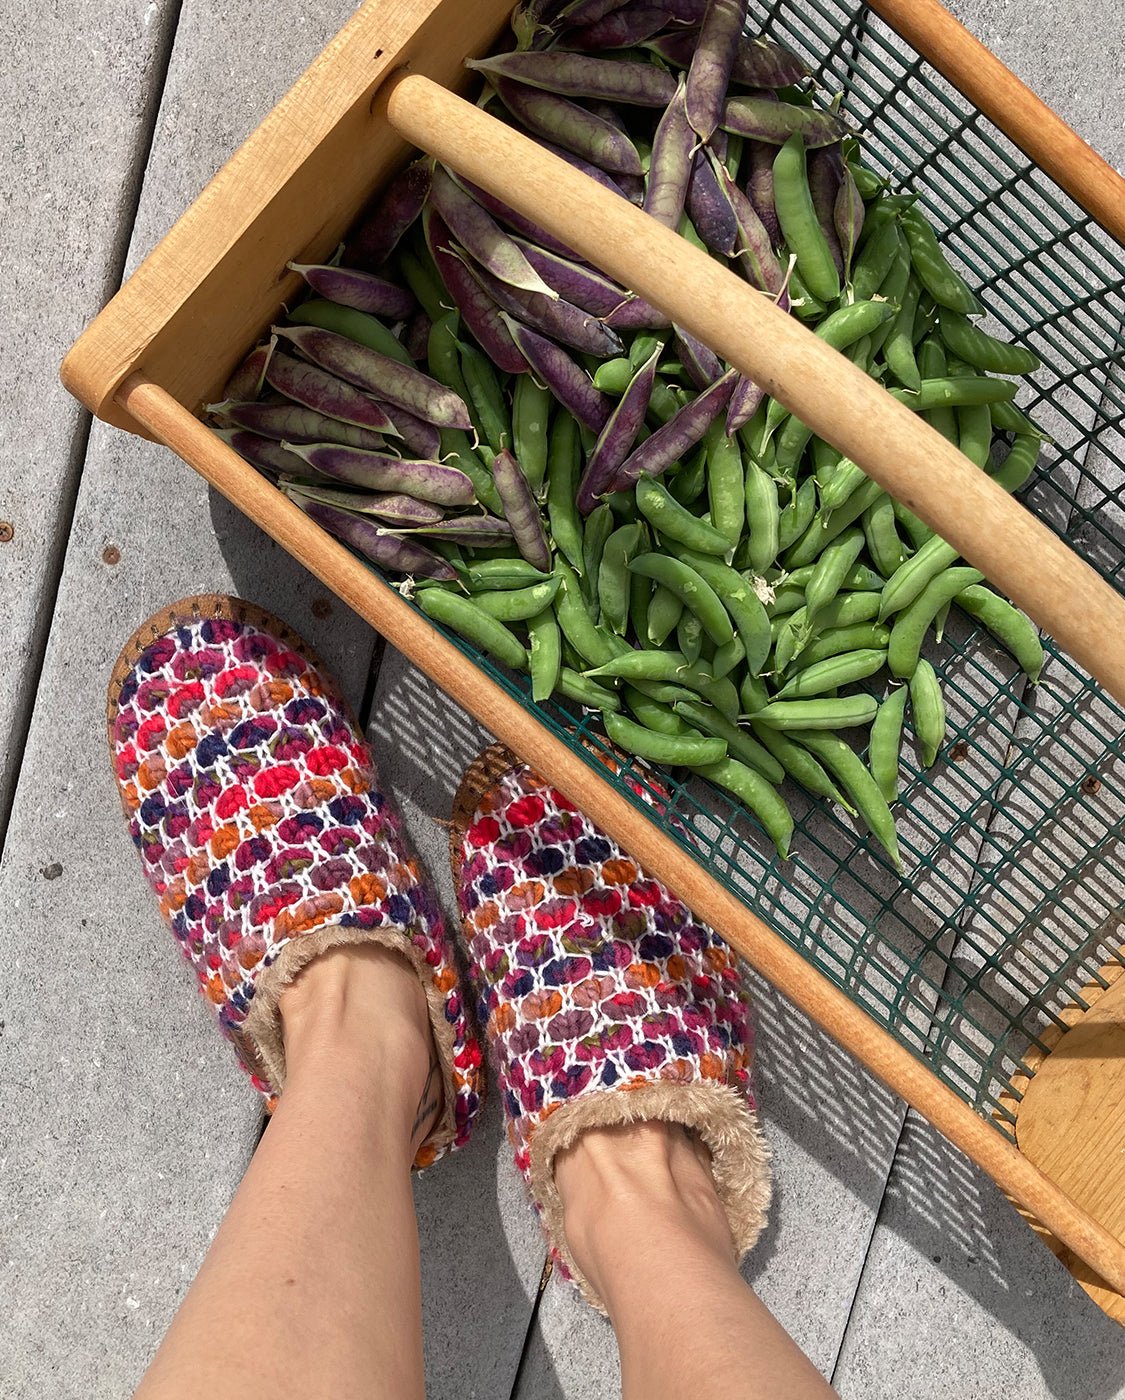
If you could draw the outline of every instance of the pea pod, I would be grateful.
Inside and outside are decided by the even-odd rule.
[[[937,615],[947,601],[955,598],[969,586],[981,582],[983,576],[979,571],[966,567],[948,569],[930,582],[914,601],[899,614],[892,629],[888,652],[888,663],[893,675],[901,679],[909,679],[914,673],[919,663],[920,650],[926,634]]]
[[[603,713],[616,712],[621,709],[621,701],[613,692],[597,684],[566,666],[561,666],[557,687],[558,691],[567,698],[591,710],[597,710]]]
[[[1041,453],[1041,440],[1037,434],[1023,434],[1017,438],[1004,461],[996,468],[990,471],[990,475],[1007,491],[1013,492],[1018,490],[1026,484],[1036,467]]]
[[[770,702],[770,696],[765,682],[762,678],[747,671],[742,678],[739,689],[740,700],[744,717],[751,717],[755,715]]]
[[[868,757],[869,768],[883,797],[889,805],[898,800],[901,748],[906,704],[909,694],[908,686],[901,686],[892,690],[883,701],[871,727]]]
[[[661,647],[677,626],[684,607],[682,600],[670,590],[662,586],[657,586],[653,594],[648,613],[646,633],[649,644],[655,648]]]
[[[786,772],[811,793],[837,803],[851,815],[856,815],[855,810],[841,793],[821,764],[804,748],[781,731],[753,722],[751,726],[765,749],[776,758]]]
[[[539,493],[545,479],[549,452],[549,422],[553,399],[548,390],[536,383],[530,375],[517,376],[513,393],[512,422],[514,453],[533,492]]]
[[[1013,381],[992,379],[981,376],[950,376],[943,379],[923,380],[917,392],[899,389],[888,390],[892,396],[915,412],[922,413],[945,407],[954,408],[1010,400],[1014,395],[1017,387]]]
[[[551,536],[555,546],[575,569],[583,569],[582,529],[576,506],[576,498],[580,469],[579,425],[570,413],[561,410],[556,415],[550,438],[548,456],[548,480],[546,504]]]
[[[719,647],[732,639],[734,632],[730,617],[716,593],[695,570],[680,560],[648,552],[634,559],[629,564],[630,570],[640,573],[669,589],[679,597],[689,611],[698,618],[706,632]]]
[[[694,771],[712,783],[732,793],[757,817],[783,859],[788,857],[794,825],[793,818],[781,796],[765,777],[748,766],[733,759],[690,764]]]
[[[921,291],[921,285],[912,279],[909,283],[891,333],[884,347],[884,353],[887,364],[901,385],[910,390],[918,391],[921,387],[921,376],[914,349],[914,335]]]
[[[873,697],[863,695],[824,699],[808,699],[772,701],[754,716],[758,723],[789,732],[813,731],[848,728],[866,725],[872,722],[877,712],[878,703]]]
[[[978,468],[984,469],[990,460],[993,435],[993,426],[989,405],[967,405],[957,410],[958,444],[961,451]]]
[[[1008,649],[1033,682],[1038,682],[1045,660],[1045,653],[1037,631],[1028,618],[1007,601],[991,590],[974,584],[962,590],[955,598],[957,604],[984,627]]]
[[[381,320],[366,313],[325,300],[311,300],[303,303],[289,314],[289,321],[295,325],[314,328],[334,333],[406,366],[412,363],[409,354],[403,344]]]
[[[552,581],[550,577],[521,558],[494,558],[475,561],[469,565],[466,576],[467,585],[472,592],[492,592],[526,588],[536,584]],[[554,580],[553,598],[558,586],[558,581]]]
[[[639,509],[659,534],[703,554],[725,556],[731,547],[730,541],[707,521],[694,515],[672,497],[662,483],[651,477],[642,477],[636,485],[636,501]]]
[[[906,561],[906,551],[896,529],[897,519],[893,501],[884,495],[864,512],[862,523],[869,554],[881,572],[890,576]]]
[[[745,528],[746,502],[745,476],[742,453],[737,440],[728,434],[725,425],[717,419],[705,436],[703,446],[706,462],[708,499],[710,506],[710,514],[715,530],[726,539],[729,549],[735,548],[741,539]]]
[[[826,547],[817,564],[806,588],[806,602],[809,618],[815,621],[818,611],[833,600],[839,592],[846,576],[856,563],[865,543],[862,531],[852,527]]]
[[[514,634],[502,623],[481,610],[477,603],[458,594],[428,588],[417,594],[418,605],[426,616],[450,628],[471,643],[505,665],[516,670],[526,670],[528,661],[527,651]]]
[[[803,668],[786,683],[778,693],[778,699],[783,701],[812,698],[871,677],[886,664],[887,654],[885,650],[865,649],[819,660]]]
[[[696,730],[726,742],[731,755],[763,775],[771,783],[779,784],[784,780],[785,770],[775,757],[756,739],[723,716],[712,707],[692,701],[678,701],[672,710]]]
[[[793,671],[798,672],[831,658],[865,650],[886,651],[890,637],[890,629],[876,622],[868,621],[850,625],[844,625],[819,632],[801,651],[793,663]],[[818,615],[818,626],[823,623],[823,612]],[[864,597],[857,594],[844,597]]]
[[[620,635],[625,634],[629,606],[631,577],[628,571],[628,561],[645,545],[646,532],[641,524],[626,524],[613,532],[606,541],[598,572],[598,595],[603,622]]]
[[[957,550],[939,537],[933,536],[918,549],[916,554],[904,562],[888,581],[882,595],[880,619],[885,619],[913,603],[930,582],[954,564],[959,555]]]
[[[802,280],[815,297],[827,304],[840,296],[840,277],[827,240],[817,218],[809,184],[805,142],[798,133],[789,137],[776,156],[774,163],[774,192],[776,211],[786,243],[795,256]]]
[[[678,736],[662,735],[620,715],[608,714],[603,717],[606,731],[612,742],[627,753],[666,767],[699,767],[719,762],[726,757],[727,747],[722,740],[689,734]]]
[[[947,723],[945,706],[940,683],[932,664],[925,659],[918,663],[910,680],[909,687],[914,731],[921,747],[923,767],[928,769],[933,766],[946,735]]]
[[[493,618],[506,623],[521,622],[535,617],[552,604],[559,590],[560,580],[556,577],[518,589],[489,591],[473,595],[476,606]]]
[[[791,499],[780,513],[777,528],[777,547],[774,558],[791,548],[809,529],[816,514],[817,498],[815,481],[808,477],[791,495]],[[751,534],[751,551],[756,560],[764,556],[766,546],[763,541],[761,555],[755,550],[753,536]],[[776,501],[777,492],[771,481],[771,486]]]
[[[529,646],[529,665],[532,682],[532,698],[535,703],[541,703],[550,698],[558,686],[562,668],[561,632],[552,609],[548,606],[528,621]]]
[[[700,619],[686,607],[677,626],[677,646],[690,664],[694,665],[701,660],[704,646],[704,630]]]
[[[1042,366],[1038,356],[1026,348],[1001,341],[976,326],[964,315],[943,306],[939,313],[939,327],[941,336],[950,350],[961,360],[979,370],[1005,375],[1025,375],[1033,373]]]
[[[601,562],[606,542],[615,529],[615,522],[613,513],[609,506],[603,503],[587,519],[583,536],[583,561],[582,584],[583,594],[591,606],[596,605],[598,584]]]
[[[913,206],[900,214],[901,223],[910,247],[911,257],[917,277],[938,306],[967,315],[979,312],[981,308],[975,296],[963,279],[950,264],[941,249],[932,227],[918,208]]]
[[[717,560],[689,551],[681,551],[680,558],[696,571],[721,599],[735,625],[745,650],[746,665],[753,674],[758,674],[763,668],[769,655],[770,637],[769,620],[760,598],[751,585],[733,568]]]
[[[538,506],[519,463],[510,452],[503,451],[496,457],[493,467],[493,479],[520,554],[529,562],[544,572],[549,572],[552,565],[552,555]]]
[[[625,686],[624,691],[624,698],[632,716],[647,729],[672,737],[689,733],[689,725],[668,705],[653,699],[631,686]]]
[[[597,628],[586,606],[577,574],[564,561],[556,559],[555,569],[560,579],[560,588],[555,600],[555,613],[563,634],[574,650],[589,666],[597,667],[609,662],[616,652],[608,637]]]
[[[834,733],[807,731],[800,734],[799,740],[838,780],[852,799],[862,818],[887,852],[896,868],[901,869],[902,865],[894,819],[889,807],[874,778],[852,748]]]
[[[749,461],[746,465],[745,489],[746,493],[746,518],[749,535],[748,564],[757,573],[762,573],[774,563],[780,550],[780,534],[781,512],[777,488],[772,478],[755,462]]]

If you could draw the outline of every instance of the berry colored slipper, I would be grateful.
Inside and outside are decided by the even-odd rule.
[[[456,800],[451,835],[451,857],[483,1025],[493,1050],[512,1145],[557,1261],[590,1302],[601,1305],[567,1251],[553,1160],[586,1129],[654,1119],[682,1123],[708,1145],[717,1189],[740,1256],[752,1247],[764,1223],[770,1195],[769,1154],[757,1123],[750,1083],[752,1040],[748,1006],[734,956],[717,934],[695,920],[685,905],[639,867],[559,793],[499,745],[492,747],[469,768]]]
[[[278,1004],[280,993],[315,955],[334,946],[370,942],[393,948],[411,961],[425,989],[437,1052],[444,1068],[445,1112],[414,1162],[424,1167],[467,1140],[481,1091],[481,1051],[466,1018],[452,946],[438,903],[403,836],[399,815],[378,787],[372,756],[360,728],[323,668],[284,623],[239,600],[213,595],[186,599],[148,620],[127,643],[112,674],[106,706],[109,746],[130,831],[166,918],[241,1061],[271,1109],[285,1082],[285,1056]]]

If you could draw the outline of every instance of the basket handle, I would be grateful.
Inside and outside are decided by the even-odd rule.
[[[392,126],[402,135],[545,228],[600,269],[655,305],[767,391],[921,518],[1026,611],[1123,705],[1125,692],[1125,599],[1045,526],[936,431],[770,299],[643,212],[491,115],[424,77],[402,73],[390,80],[380,97]]]

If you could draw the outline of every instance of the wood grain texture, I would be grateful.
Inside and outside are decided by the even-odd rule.
[[[320,262],[332,253],[360,210],[407,155],[408,146],[373,107],[372,97],[390,73],[407,67],[451,88],[470,82],[463,58],[492,48],[511,11],[510,0],[385,0],[364,4],[170,231],[73,347],[62,366],[63,383],[98,416],[136,432],[113,398],[122,381],[139,367],[192,409],[218,394],[234,366],[276,316],[280,304],[300,287],[299,275],[286,271],[287,261]]]
[[[763,975],[927,1119],[1104,1278],[1125,1295],[1125,1245],[1073,1203],[1066,1194],[920,1062],[723,887],[687,851],[619,794],[590,762],[549,732],[531,712],[475,667],[394,590],[319,527],[160,386],[134,374],[120,389],[121,406],[154,437],[166,444],[243,510],[493,733],[550,780],[647,868],[654,871]]]
[[[1125,244],[1125,180],[1065,122],[937,0],[868,0],[867,4],[1001,129],[1013,142],[1095,218],[1118,241]]]
[[[598,267],[650,301],[760,385],[950,542],[1125,704],[1125,600],[1058,537],[927,424],[797,320],[708,255],[515,130],[425,78],[408,75],[390,82],[383,97],[389,121],[411,142],[427,150],[540,224]]]

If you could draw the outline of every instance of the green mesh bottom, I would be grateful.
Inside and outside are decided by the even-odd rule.
[[[900,879],[854,823],[794,789],[786,793],[797,821],[792,860],[780,862],[752,818],[726,795],[697,780],[672,784],[672,809],[693,833],[690,843],[668,822],[667,832],[697,854],[707,869],[958,1094],[1010,1134],[1011,1117],[998,1098],[1061,1010],[1104,983],[1104,966],[1125,961],[1125,714],[1052,642],[1041,683],[1031,688],[1004,651],[955,612],[944,644],[928,647],[947,696],[951,734],[937,767],[925,774],[909,747],[903,759],[904,791],[898,814],[906,873]],[[862,134],[866,163],[922,195],[927,215],[1004,332],[1036,350],[1044,364],[1019,401],[1053,437],[1021,499],[1109,580],[1125,592],[1125,368],[1125,260],[1122,249],[960,95],[856,0],[751,0],[751,22],[810,60],[827,94],[844,93],[844,110]],[[604,746],[596,719],[552,703],[533,709],[586,762],[598,764],[582,741]],[[477,665],[531,708],[528,687],[450,637]],[[620,780],[616,787],[640,809],[643,805]]]

